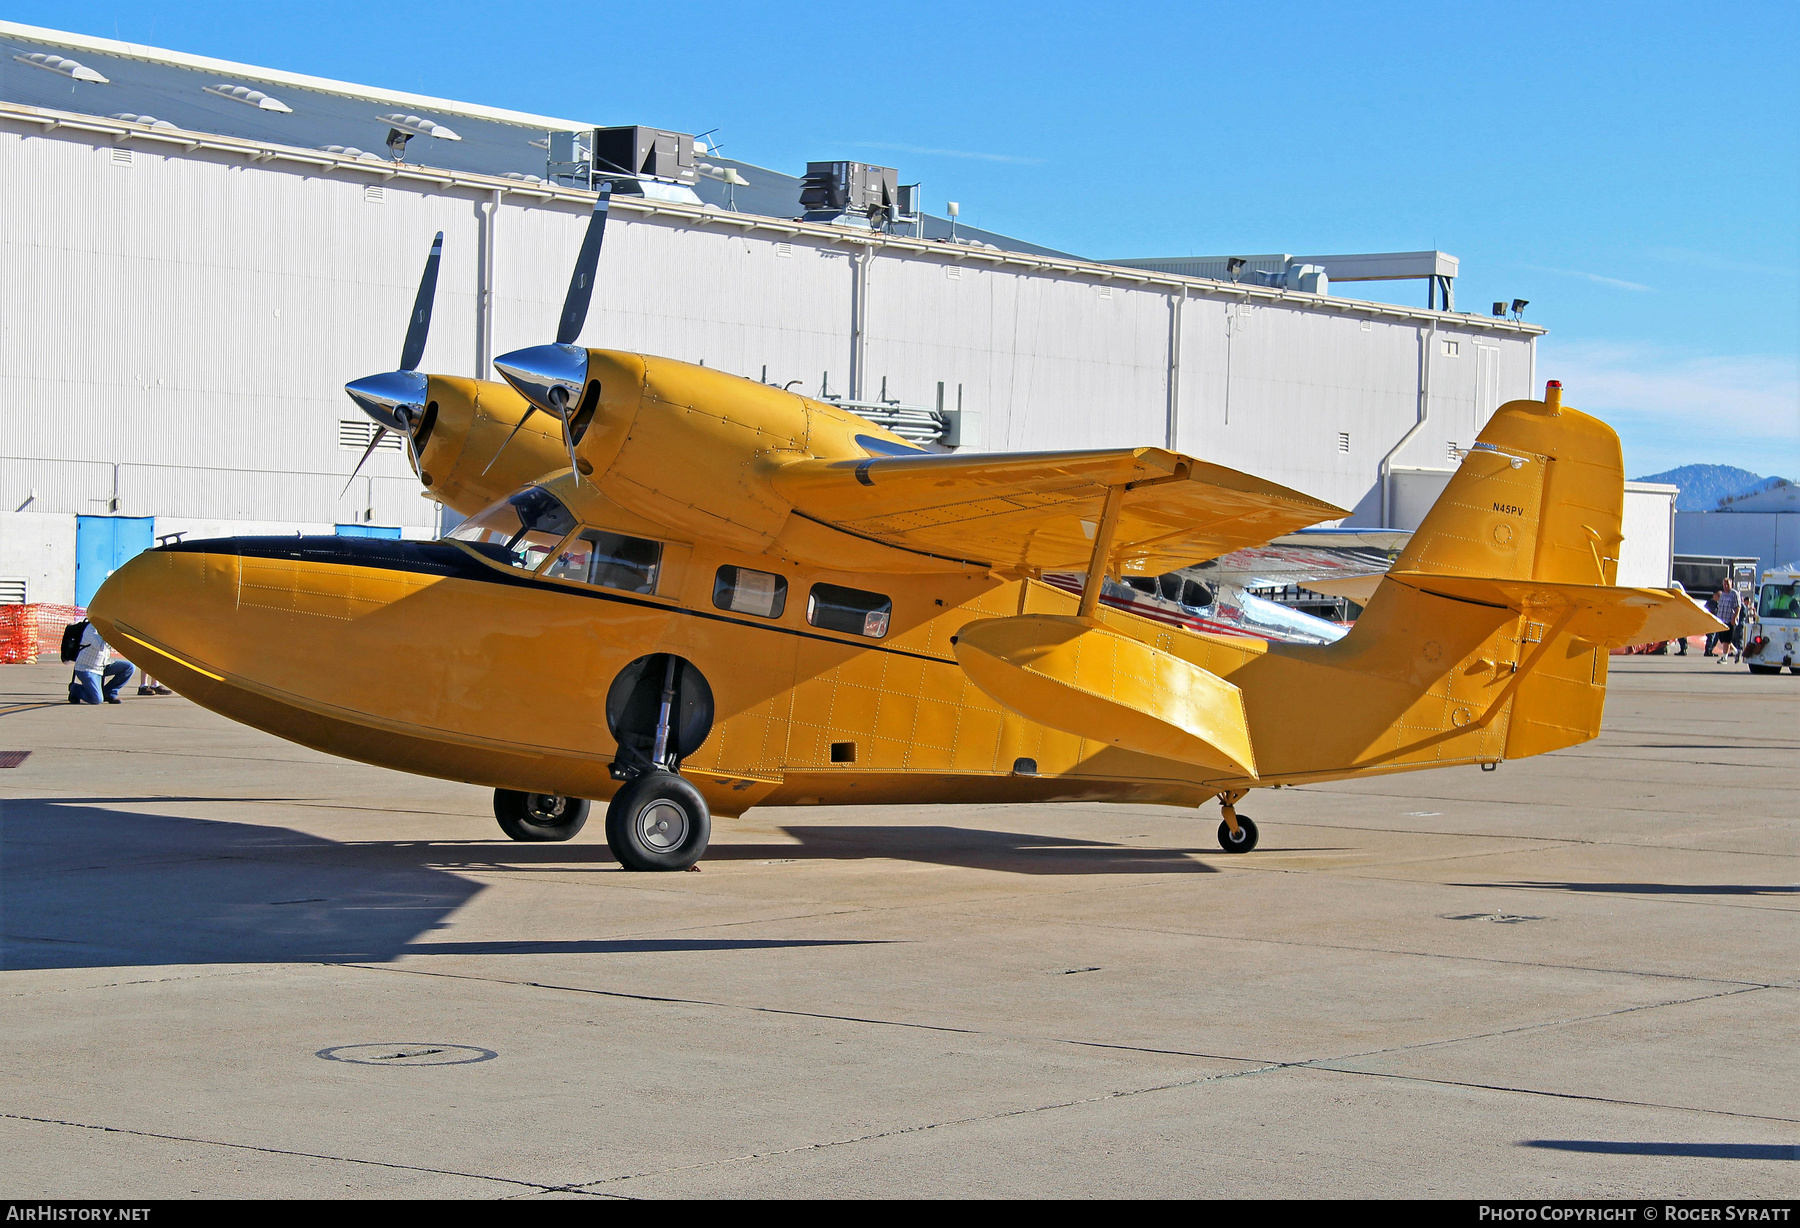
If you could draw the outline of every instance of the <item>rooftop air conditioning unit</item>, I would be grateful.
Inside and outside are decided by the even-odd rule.
[[[840,162],[808,162],[800,196],[804,221],[828,222],[884,228],[901,215],[896,169],[844,161]]]
[[[701,201],[693,188],[698,178],[695,138],[688,134],[640,126],[594,129],[590,137],[591,183],[594,188],[609,184],[613,192],[700,205]]]

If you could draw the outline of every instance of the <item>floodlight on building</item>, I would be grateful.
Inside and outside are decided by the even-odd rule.
[[[54,72],[80,82],[95,83],[110,83],[108,78],[96,71],[72,59],[52,54],[40,52],[14,55],[13,59],[17,62]]]
[[[1501,301],[1495,301],[1492,306],[1492,315],[1497,318],[1503,318],[1507,312],[1507,306],[1505,302]]]
[[[292,108],[279,100],[247,86],[219,83],[203,87],[206,92],[264,110],[280,113],[292,113]]]
[[[1240,275],[1246,266],[1247,262],[1244,258],[1232,257],[1227,260],[1227,270],[1230,280],[1235,283],[1239,280]]]
[[[1515,298],[1511,304],[1512,313],[1515,319],[1522,318],[1522,313],[1529,301],[1521,298]]]

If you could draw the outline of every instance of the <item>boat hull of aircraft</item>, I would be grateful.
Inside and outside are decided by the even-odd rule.
[[[709,735],[681,765],[717,814],[733,815],[753,804],[1110,800],[1195,805],[1218,790],[1174,765],[1045,728],[1006,710],[969,684],[948,643],[961,624],[1019,606],[1021,583],[946,577],[922,603],[931,613],[878,648],[826,634],[685,607],[678,599],[611,593],[520,575],[460,545],[326,537],[189,541],[145,553],[115,575],[89,612],[112,644],[192,699],[230,718],[329,753],[410,772],[527,792],[605,800],[619,787],[610,769],[620,750],[605,717],[609,686],[630,663],[652,654],[676,653],[706,677],[716,712]],[[1032,583],[1029,604],[1072,611],[1065,593]],[[816,572],[809,580],[869,585],[879,578]],[[689,565],[712,574],[715,560],[696,557]]]

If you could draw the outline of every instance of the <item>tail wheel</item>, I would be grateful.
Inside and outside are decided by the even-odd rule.
[[[1218,840],[1223,852],[1237,854],[1250,852],[1256,847],[1258,839],[1258,830],[1254,821],[1239,813],[1236,818],[1238,830],[1234,835],[1228,822],[1221,821],[1218,830]]]
[[[494,792],[494,811],[501,829],[512,840],[526,842],[557,842],[570,840],[581,830],[587,818],[590,803],[585,800],[554,795],[534,794],[502,789]]]
[[[671,772],[656,770],[647,772],[623,784],[608,806],[606,825],[608,843],[619,863],[630,871],[672,871],[689,869],[702,857],[710,838],[710,813],[703,798],[690,782]]]

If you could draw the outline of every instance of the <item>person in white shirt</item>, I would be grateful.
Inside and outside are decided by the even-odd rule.
[[[74,676],[70,684],[69,703],[116,704],[121,702],[117,694],[134,673],[131,662],[113,659],[112,651],[91,624],[83,632],[81,645],[74,662]]]

